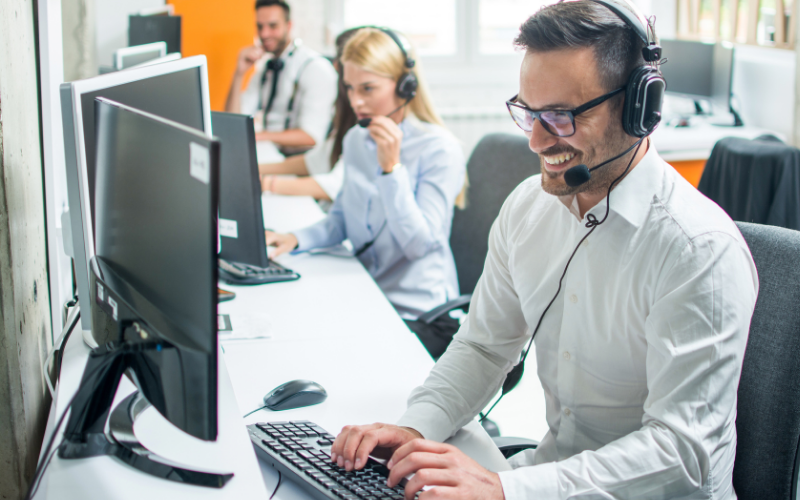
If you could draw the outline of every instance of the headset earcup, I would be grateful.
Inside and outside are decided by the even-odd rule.
[[[631,72],[626,89],[625,101],[622,116],[624,131],[629,135],[640,138],[646,135],[660,122],[663,97],[666,87],[666,83],[658,70],[650,66],[642,66]]]
[[[418,85],[418,80],[413,72],[404,73],[404,75],[397,81],[396,93],[401,99],[409,100],[415,97]]]

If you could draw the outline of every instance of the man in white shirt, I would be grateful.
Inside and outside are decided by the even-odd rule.
[[[657,153],[644,132],[639,142],[622,128],[626,94],[614,91],[625,85],[633,71],[644,66],[643,43],[629,24],[599,1],[582,0],[546,6],[522,25],[516,44],[527,50],[521,69],[519,95],[508,104],[517,122],[527,133],[531,150],[539,154],[543,174],[526,179],[508,198],[492,229],[484,272],[474,293],[468,318],[422,387],[411,394],[407,411],[396,425],[346,426],[332,447],[332,460],[349,469],[362,467],[369,453],[389,457],[390,487],[414,472],[405,489],[408,500],[425,485],[435,487],[421,493],[420,498],[488,499],[634,498],[733,499],[732,473],[736,444],[736,392],[759,281],[746,243],[730,218],[677,174]],[[497,474],[486,470],[452,446],[441,444],[491,402],[533,335],[538,374],[544,390],[549,430],[538,447],[511,458],[514,470]],[[615,157],[574,188],[565,181],[565,172],[578,165],[598,166]]]
[[[282,157],[277,155],[277,149],[286,155],[304,151],[323,142],[328,132],[333,114],[333,106],[337,94],[338,76],[329,61],[313,50],[304,46],[299,39],[292,40],[291,35],[292,24],[289,4],[282,0],[257,0],[255,8],[259,43],[242,49],[239,55],[237,66],[226,103],[226,112],[254,114],[256,118],[256,139],[258,143],[259,163],[282,161]],[[244,75],[255,65],[255,69],[246,89],[242,90]]]

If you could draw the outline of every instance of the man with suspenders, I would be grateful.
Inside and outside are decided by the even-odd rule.
[[[285,155],[297,154],[323,142],[329,128],[337,92],[337,75],[329,61],[291,36],[290,6],[284,0],[257,0],[255,6],[259,42],[241,50],[226,104],[226,112],[255,114],[259,158],[259,162],[280,161],[279,152]],[[248,70],[254,66],[255,71],[246,88],[242,91],[243,79]]]

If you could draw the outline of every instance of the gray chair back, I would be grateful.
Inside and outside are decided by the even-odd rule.
[[[525,179],[540,172],[538,156],[529,149],[527,139],[523,136],[499,133],[486,135],[475,147],[468,161],[467,170],[470,182],[467,207],[464,211],[456,209],[454,216],[450,241],[456,264],[461,294],[471,294],[483,270],[485,260],[488,250],[488,237],[491,226],[498,214],[503,203],[508,195]]]
[[[738,440],[733,476],[734,488],[739,500],[787,500],[796,498],[800,444],[800,306],[800,231],[748,223],[736,222],[749,246],[759,275],[759,293],[751,324],[739,387],[736,425]]]

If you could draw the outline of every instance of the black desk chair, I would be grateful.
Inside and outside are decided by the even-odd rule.
[[[737,418],[736,423],[738,442],[733,474],[733,485],[739,500],[795,500],[797,496],[798,471],[800,466],[800,306],[800,232],[776,227],[736,222],[751,250],[759,276],[759,293],[751,324],[738,392]]]
[[[522,136],[500,133],[486,135],[475,147],[467,164],[467,171],[470,181],[466,209],[455,211],[452,227],[450,242],[456,265],[461,296],[446,303],[420,316],[418,320],[429,324],[455,309],[468,309],[471,295],[482,272],[488,249],[488,238],[490,229],[508,195],[525,179],[540,172],[538,156],[529,149],[527,139]]]
[[[698,188],[705,195],[715,202],[735,220],[772,225],[800,230],[800,150],[785,144],[773,136],[763,136],[753,140],[729,137],[717,142],[705,166]]]

